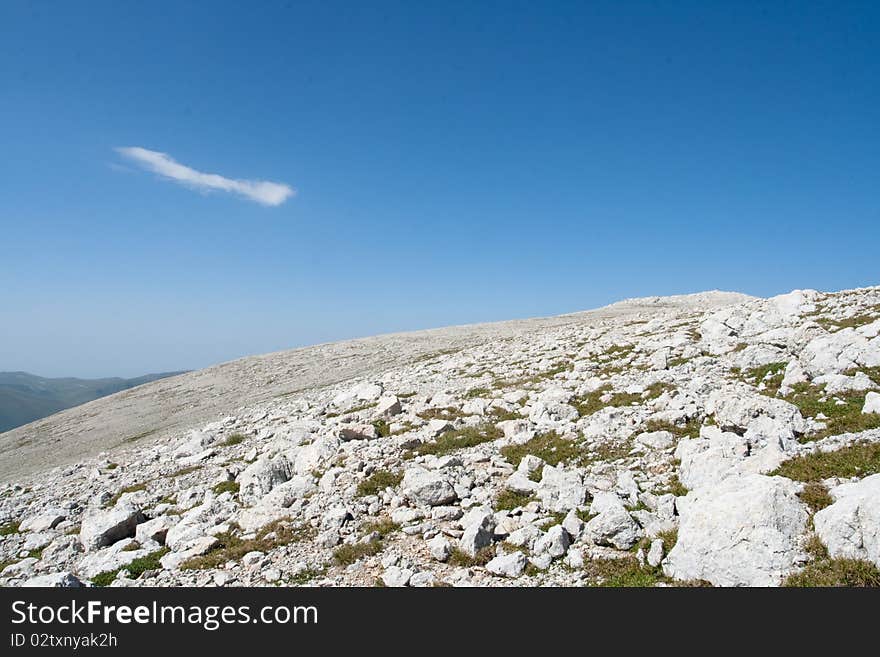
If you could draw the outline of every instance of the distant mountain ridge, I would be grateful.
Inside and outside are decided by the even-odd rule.
[[[0,433],[89,401],[160,379],[184,373],[184,371],[173,372],[157,373],[128,379],[116,377],[96,379],[64,378],[46,378],[23,372],[0,372]]]

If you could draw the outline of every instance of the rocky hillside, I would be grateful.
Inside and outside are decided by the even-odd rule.
[[[275,585],[498,586],[572,585],[673,586],[880,585],[880,393],[880,287],[829,294],[803,290],[765,300],[713,293],[673,299],[633,300],[595,313],[332,345],[240,362],[231,369],[240,372],[261,362],[251,388],[269,368],[291,392],[232,398],[228,380],[210,402],[211,386],[201,389],[211,410],[228,413],[193,430],[171,412],[160,433],[131,444],[103,433],[98,448],[113,452],[89,454],[89,436],[68,426],[74,444],[57,463],[69,463],[35,475],[47,445],[33,429],[3,444],[4,471],[19,478],[0,489],[0,584],[151,586]],[[189,399],[201,372],[175,379]],[[131,414],[157,422],[144,401]],[[296,357],[305,370],[281,372]],[[21,454],[28,468],[9,465]]]

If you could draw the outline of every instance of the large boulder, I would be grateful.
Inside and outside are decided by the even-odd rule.
[[[583,504],[585,499],[586,491],[581,475],[577,471],[546,465],[542,472],[542,477],[536,492],[544,507],[555,512],[566,512]]]
[[[406,497],[419,504],[430,506],[437,506],[447,504],[456,499],[456,493],[448,479],[438,472],[429,471],[419,467],[407,469],[401,484],[401,491]]]
[[[664,561],[663,570],[669,576],[683,580],[706,580],[717,586],[776,586],[806,558],[800,546],[807,524],[808,512],[797,496],[801,486],[787,479],[754,474],[725,478],[715,486],[698,489],[677,500],[680,522],[677,543]]]
[[[774,399],[756,392],[747,391],[741,388],[725,387],[710,394],[707,400],[705,409],[708,414],[714,415],[715,420],[722,429],[733,431],[746,431],[754,419],[764,416],[775,420],[798,435],[806,430],[806,423],[798,408],[792,404],[780,399]]]
[[[93,551],[112,544],[121,539],[135,536],[136,526],[145,519],[140,509],[132,505],[120,504],[108,510],[102,509],[92,509],[86,512],[82,520],[79,536],[81,543],[86,551]]]
[[[283,453],[272,457],[263,456],[246,468],[237,479],[240,485],[239,496],[243,504],[255,504],[276,486],[289,480],[291,476],[291,464]]]
[[[461,523],[464,531],[459,541],[459,548],[470,557],[475,557],[482,548],[491,545],[496,522],[492,510],[487,507],[479,507],[473,509],[466,514]]]
[[[816,532],[832,557],[838,557],[870,560],[880,568],[880,474],[875,474],[855,483],[842,484],[829,491],[835,502],[814,515],[814,524]]]
[[[615,493],[596,493],[589,512],[596,515],[585,526],[583,530],[598,545],[612,546],[621,549],[628,549],[637,543],[643,532]]]

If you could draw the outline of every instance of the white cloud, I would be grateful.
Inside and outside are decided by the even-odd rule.
[[[259,180],[230,179],[217,174],[204,173],[179,163],[167,154],[138,147],[119,147],[114,150],[142,167],[163,177],[200,191],[212,191],[217,190],[230,192],[266,206],[277,206],[283,203],[291,196],[295,194],[295,190],[286,184]]]

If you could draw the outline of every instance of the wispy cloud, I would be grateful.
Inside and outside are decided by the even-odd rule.
[[[205,173],[179,163],[167,154],[138,147],[120,147],[115,149],[118,153],[142,167],[163,177],[200,191],[224,191],[233,193],[260,204],[270,206],[277,206],[283,203],[291,196],[295,194],[295,190],[283,183],[257,180],[231,179],[217,174]]]

